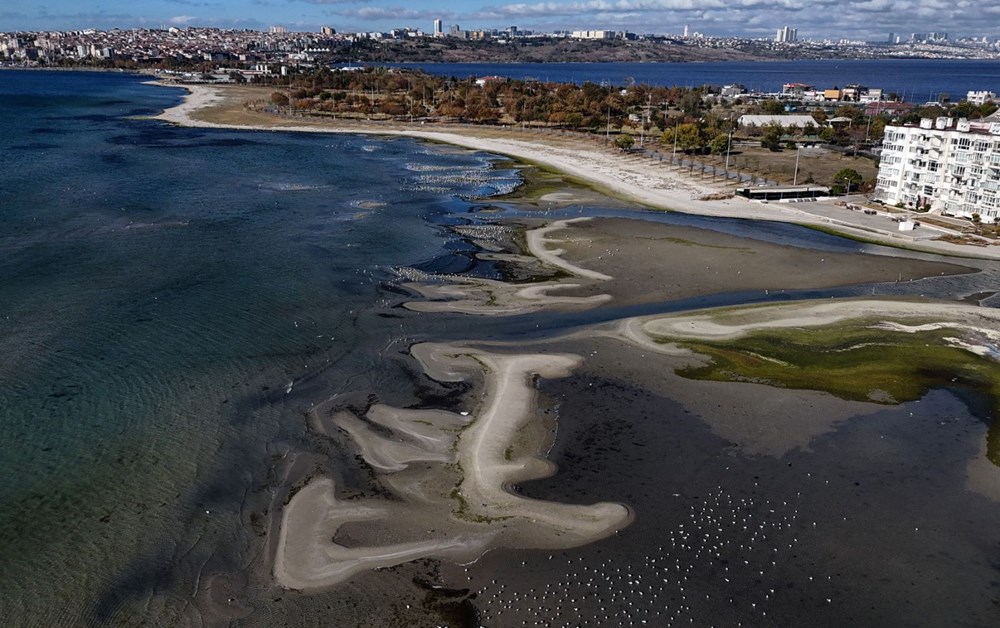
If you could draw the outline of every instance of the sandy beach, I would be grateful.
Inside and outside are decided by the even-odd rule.
[[[1000,258],[998,247],[978,247],[959,245],[932,239],[935,229],[925,225],[917,237],[901,234],[886,220],[874,227],[864,214],[839,208],[832,200],[827,202],[787,204],[782,203],[758,204],[737,197],[721,200],[702,200],[726,190],[723,186],[704,183],[656,161],[609,151],[598,143],[561,136],[529,134],[510,129],[496,129],[471,126],[433,127],[390,123],[301,118],[291,119],[242,110],[245,92],[221,86],[183,85],[188,92],[183,103],[160,114],[157,119],[184,126],[304,132],[350,133],[413,137],[511,157],[564,173],[601,190],[648,207],[711,216],[734,217],[805,224],[837,231],[847,235],[903,247],[969,257]]]

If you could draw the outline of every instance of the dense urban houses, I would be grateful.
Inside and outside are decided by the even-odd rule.
[[[983,223],[1000,223],[1000,119],[992,116],[979,121],[943,117],[922,119],[919,124],[886,126],[875,197],[886,203],[973,219],[977,215]]]

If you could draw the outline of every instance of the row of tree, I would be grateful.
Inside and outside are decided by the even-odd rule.
[[[678,116],[699,116],[705,112],[704,88],[633,86],[623,89],[589,83],[577,85],[500,79],[478,84],[473,78],[461,79],[436,76],[413,70],[388,70],[384,68],[369,68],[351,72],[324,69],[288,78],[259,77],[258,82],[285,83],[272,97],[273,103],[303,111],[338,114],[433,117],[480,123],[527,124],[550,125],[584,130],[644,126],[648,129],[668,127]]]
[[[286,76],[260,76],[253,80],[277,87],[270,99],[275,106],[321,115],[431,119],[490,124],[552,126],[590,132],[642,134],[685,152],[722,154],[730,149],[732,138],[759,140],[764,147],[777,150],[804,140],[860,148],[881,142],[885,125],[893,120],[889,114],[870,114],[856,105],[844,105],[829,113],[842,121],[829,125],[830,114],[821,110],[810,111],[815,123],[789,130],[775,124],[759,128],[736,129],[735,121],[744,113],[784,113],[785,103],[777,100],[758,102],[723,102],[710,87],[658,87],[633,83],[624,88],[586,82],[581,85],[495,78],[482,81],[432,75],[418,70],[376,67],[345,71],[323,67]],[[951,116],[977,118],[997,110],[994,104],[980,106],[964,103],[918,107],[897,119],[898,123],[914,122],[923,117]]]

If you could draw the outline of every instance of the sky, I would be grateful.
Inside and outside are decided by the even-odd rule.
[[[799,39],[843,39],[886,40],[890,32],[907,38],[911,32],[946,32],[951,37],[988,36],[992,42],[1000,35],[1000,3],[965,0],[546,0],[519,2],[500,0],[10,0],[0,2],[0,33],[21,30],[61,30],[177,26],[265,29],[280,24],[293,31],[318,31],[321,26],[331,26],[339,32],[384,31],[408,26],[430,32],[434,18],[443,20],[446,29],[454,23],[465,29],[516,27],[541,32],[560,30],[626,30],[638,33],[680,34],[688,24],[691,31],[713,36],[773,37],[777,28],[787,26],[798,29]]]

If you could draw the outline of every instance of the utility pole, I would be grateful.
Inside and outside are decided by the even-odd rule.
[[[609,103],[608,110],[607,122],[606,135],[606,145],[610,141],[611,111],[611,107]]]
[[[673,152],[671,160],[671,165],[673,165],[676,159],[677,146],[678,134],[679,123],[680,117],[675,122],[675,129],[673,145]]]
[[[728,180],[728,169],[729,165],[731,148],[733,127],[732,114],[730,114],[729,123],[729,130],[726,155],[725,170],[727,178]]]
[[[797,175],[799,167],[799,159],[801,151],[801,147],[797,147],[797,150],[795,166],[793,178],[793,186],[797,185]]]
[[[642,121],[641,126],[640,145],[640,149],[644,144],[644,136],[645,128],[649,121],[649,117],[651,104],[651,100],[652,94],[649,94],[648,97],[647,105],[645,109],[645,114]]]

